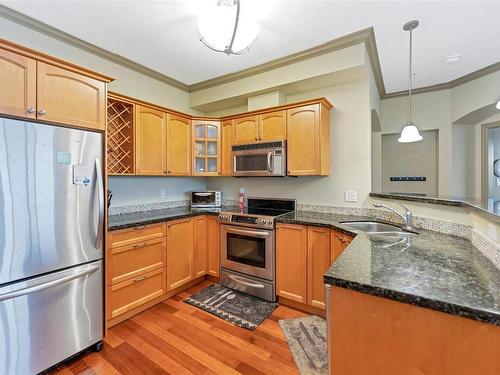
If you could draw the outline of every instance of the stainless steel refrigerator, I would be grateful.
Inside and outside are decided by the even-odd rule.
[[[34,374],[42,371],[91,346],[100,347],[103,330],[103,240],[104,198],[102,170],[103,134],[10,119],[0,118],[0,374]]]

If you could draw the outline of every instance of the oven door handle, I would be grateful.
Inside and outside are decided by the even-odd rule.
[[[257,231],[243,230],[232,228],[227,230],[228,232],[233,233],[244,234],[258,236],[269,236],[270,233],[266,231]]]
[[[232,275],[227,275],[229,278],[236,282],[250,287],[257,288],[261,289],[265,287],[265,286],[261,284],[257,284],[248,282],[241,279],[236,276]]]

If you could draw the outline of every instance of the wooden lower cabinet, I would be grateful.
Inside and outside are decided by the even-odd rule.
[[[166,293],[166,268],[162,268],[143,275],[127,280],[107,288],[107,320],[112,319],[161,296]]]
[[[108,261],[107,272],[108,276],[107,285],[112,285],[157,269],[166,267],[166,238],[159,238],[114,248],[107,250]]]
[[[171,221],[167,223],[167,290],[170,291],[187,283],[193,279],[193,224],[191,218]]]
[[[207,272],[209,276],[219,277],[220,258],[219,247],[219,241],[220,235],[219,228],[219,224],[216,216],[207,216],[207,242],[208,264],[208,268]]]
[[[208,260],[207,247],[207,221],[206,216],[199,216],[192,219],[193,227],[194,246],[193,247],[193,278],[201,277],[207,273]]]
[[[307,302],[309,305],[323,309],[325,309],[326,294],[323,279],[324,274],[332,264],[330,253],[330,238],[331,236],[329,228],[317,227],[307,227],[307,286],[308,284]]]
[[[277,296],[324,310],[325,308],[326,293],[323,280],[323,276],[335,260],[334,254],[345,249],[352,238],[347,235],[342,234],[342,243],[337,237],[338,232],[329,228],[279,223],[277,227],[276,238],[276,282]],[[340,245],[342,245],[342,249],[333,251]]]
[[[276,287],[277,295],[301,303],[307,303],[307,227],[299,225],[284,224],[280,223],[277,227],[276,236]]]

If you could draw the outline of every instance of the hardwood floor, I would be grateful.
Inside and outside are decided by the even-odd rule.
[[[286,342],[279,327],[278,320],[308,315],[288,307],[281,306],[253,332],[233,325],[202,310],[182,302],[185,298],[212,283],[205,281],[111,328],[104,342],[104,349],[100,352],[88,352],[54,370],[51,374],[207,374],[259,374],[278,375],[299,374]]]

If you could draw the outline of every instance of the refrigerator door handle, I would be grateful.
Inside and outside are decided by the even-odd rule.
[[[103,186],[102,171],[99,159],[95,159],[95,163],[97,178],[98,203],[98,219],[95,248],[100,249],[102,244],[103,234],[103,228],[102,228],[104,220],[104,195]]]
[[[67,282],[81,277],[96,271],[101,268],[98,266],[93,266],[83,271],[55,280],[26,288],[12,292],[0,294],[0,301],[2,301],[18,297],[29,294],[49,288],[62,284]]]

